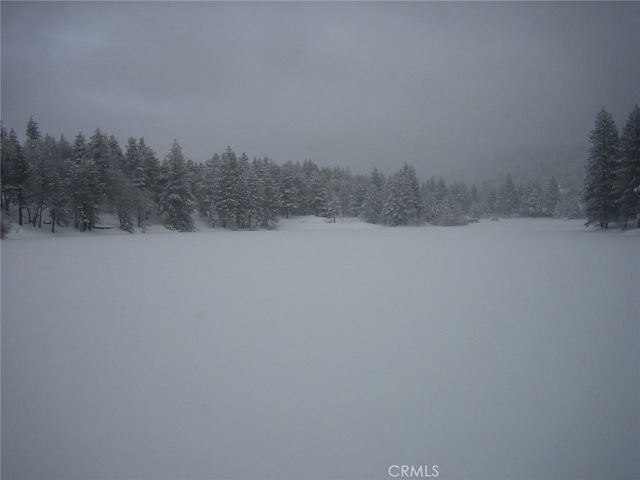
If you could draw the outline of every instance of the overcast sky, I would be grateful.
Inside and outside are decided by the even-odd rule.
[[[287,2],[281,3],[211,2],[1,2],[2,25],[1,115],[4,127],[15,128],[22,140],[30,115],[39,123],[41,132],[72,139],[79,131],[90,137],[97,128],[116,137],[123,147],[130,136],[143,137],[162,160],[175,137],[189,158],[201,162],[229,146],[252,157],[269,156],[277,162],[312,160],[321,165],[350,167],[354,173],[367,173],[375,166],[390,174],[408,160],[424,175],[519,146],[586,145],[597,111],[605,106],[621,127],[640,97],[640,3],[578,3]]]

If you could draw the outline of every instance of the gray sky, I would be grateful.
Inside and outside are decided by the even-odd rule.
[[[519,146],[585,145],[597,111],[604,107],[614,115],[620,129],[640,97],[640,3],[467,3],[211,2],[44,2],[2,2],[1,118],[6,128],[15,128],[22,139],[30,115],[39,123],[42,132],[71,139],[80,131],[89,137],[97,127],[118,139],[123,147],[128,137],[143,137],[162,160],[175,137],[189,158],[201,162],[228,146],[252,156],[271,156],[276,162],[312,160],[321,165],[349,166],[355,173],[367,173],[375,166],[390,174],[408,160],[423,176]]]

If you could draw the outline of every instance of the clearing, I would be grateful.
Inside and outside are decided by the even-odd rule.
[[[347,219],[332,225],[312,217],[285,219],[275,231],[240,231],[204,230],[194,233],[116,234],[112,231],[73,235],[14,235],[2,242],[2,478],[165,478],[211,478],[385,479],[392,465],[437,466],[440,479],[637,478],[640,467],[640,352],[640,237],[637,232],[585,230],[581,221],[535,220],[484,221],[464,227],[378,227]]]

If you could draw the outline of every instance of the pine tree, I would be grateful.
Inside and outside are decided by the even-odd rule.
[[[7,176],[6,175],[10,167],[10,162],[8,138],[8,133],[0,121],[0,208],[9,212],[10,196],[6,187]]]
[[[619,204],[620,212],[624,219],[626,228],[629,219],[636,218],[640,229],[640,108],[637,104],[634,109],[630,114],[623,130],[620,142],[620,162],[618,166],[616,192],[619,199]]]
[[[326,204],[325,208],[327,217],[331,218],[332,222],[335,223],[336,221],[336,216],[340,214],[340,203],[337,197],[334,192],[329,192],[326,200]]]
[[[201,179],[198,188],[196,196],[197,208],[200,214],[208,218],[213,226],[216,216],[215,198],[216,194],[216,188],[217,170],[220,164],[220,155],[216,153],[205,162]]]
[[[215,195],[214,199],[218,218],[222,221],[223,228],[226,228],[229,222],[235,222],[239,207],[241,203],[241,193],[239,189],[241,183],[240,172],[236,155],[230,147],[229,146],[221,156],[219,167],[217,168],[215,186]]]
[[[300,201],[300,197],[295,180],[295,176],[291,162],[288,162],[280,168],[280,175],[278,181],[281,203],[281,212],[287,218],[299,207]]]
[[[116,168],[123,163],[123,153],[117,141],[113,135],[108,136],[100,131],[97,127],[94,134],[89,140],[87,147],[87,153],[88,157],[93,163],[95,168],[98,173],[98,181],[103,185],[104,191],[104,196],[107,201],[108,210],[111,214],[116,200],[115,196],[117,195],[114,174]]]
[[[508,217],[517,211],[519,207],[519,196],[512,178],[510,174],[506,176],[505,182],[500,190],[498,201],[500,209],[502,214]]]
[[[464,182],[455,182],[453,186],[450,189],[450,193],[453,197],[455,201],[456,205],[456,215],[464,216],[468,215],[473,201],[471,194],[467,186]]]
[[[39,130],[39,127],[36,121],[34,121],[33,117],[30,117],[26,129],[26,137],[25,150],[27,155],[34,155],[38,154],[37,150],[38,150],[42,136]],[[32,152],[27,151],[32,149]]]
[[[384,199],[383,194],[386,181],[383,174],[379,172],[377,168],[374,167],[368,179],[368,185],[364,199],[360,209],[360,215],[366,222],[376,224],[382,222],[382,214]]]
[[[356,175],[352,177],[350,184],[352,184],[349,208],[350,216],[359,217],[362,215],[362,208],[368,193],[368,188],[370,184],[368,176]]]
[[[160,162],[156,155],[155,151],[145,144],[144,138],[140,138],[138,144],[138,152],[142,161],[143,197],[146,202],[146,207],[139,212],[139,226],[140,228],[141,216],[147,217],[150,210],[155,205],[157,211],[159,211],[160,193]]]
[[[130,204],[133,198],[138,201],[135,211],[138,228],[145,228],[147,218],[154,208],[159,211],[159,186],[158,182],[160,170],[160,166],[154,151],[145,144],[144,138],[137,139],[129,137],[124,154],[116,157],[119,170],[123,173],[129,184],[138,189],[138,193],[128,192],[121,178],[114,176],[116,196],[126,194],[126,204]],[[123,204],[118,199],[116,203]]]
[[[43,182],[44,202],[44,206],[47,207],[51,224],[51,231],[55,234],[55,225],[66,225],[70,201],[68,193],[65,187],[64,181],[67,171],[67,167],[58,143],[51,135],[46,134],[43,141],[43,174],[46,180]],[[40,214],[40,221],[42,221],[42,211]],[[68,148],[63,142],[63,147]]]
[[[160,194],[160,211],[165,217],[165,221],[167,228],[181,232],[194,231],[194,225],[190,214],[194,212],[195,200],[191,192],[187,167],[185,158],[178,142],[175,139],[169,153],[165,158],[161,166],[162,176],[162,188]]]
[[[102,133],[100,129],[96,128],[94,135],[91,136],[87,145],[87,156],[93,163],[99,174],[100,181],[107,186],[108,181],[107,177],[110,165],[110,154],[107,135]]]
[[[405,163],[401,170],[401,176],[405,199],[405,204],[406,220],[411,221],[419,221],[423,214],[420,188],[415,169],[412,165]]]
[[[308,180],[307,191],[307,204],[309,209],[313,212],[315,216],[319,216],[325,213],[328,199],[328,185],[326,179],[320,174],[319,169],[311,173]]]
[[[27,136],[24,145],[24,151],[25,157],[29,165],[31,173],[28,186],[33,212],[30,216],[30,221],[34,227],[38,224],[41,228],[42,220],[42,215],[46,204],[46,200],[49,194],[48,187],[48,177],[47,164],[45,156],[43,141],[37,122],[31,117],[27,125],[26,132]]]
[[[134,233],[134,219],[143,202],[141,189],[132,183],[121,170],[117,170],[112,173],[113,195],[114,206],[116,209],[119,221],[119,225],[121,230]],[[141,226],[139,221],[137,225]]]
[[[525,189],[525,194],[522,201],[525,215],[529,217],[539,217],[543,215],[544,207],[543,209],[544,195],[543,190],[538,180],[537,180],[528,184]]]
[[[86,156],[86,139],[80,132],[74,139],[72,146],[72,156],[69,162],[70,163],[67,174],[66,183],[66,188],[71,197],[73,218],[74,222],[74,228],[83,230],[82,225],[84,224],[83,220],[82,203],[83,205],[82,194],[83,177],[82,168],[83,164],[87,161]]]
[[[551,177],[547,183],[546,188],[544,192],[543,207],[543,214],[546,216],[553,216],[555,211],[556,207],[560,200],[560,189],[555,177]]]
[[[619,138],[618,131],[612,116],[604,108],[597,114],[594,128],[591,132],[589,138],[591,145],[584,188],[587,219],[586,226],[597,222],[601,228],[607,228],[610,221],[614,221],[618,216],[615,193],[617,166],[618,168]]]
[[[385,190],[382,216],[385,222],[392,225],[406,225],[411,222],[415,222],[420,218],[422,209],[419,184],[413,167],[405,163],[401,170],[392,175],[389,179]]]
[[[238,184],[239,201],[236,211],[236,223],[241,228],[252,228],[252,222],[256,220],[257,216],[257,199],[259,187],[258,181],[251,168],[247,155],[243,152],[238,160],[238,171],[239,175]]]
[[[49,203],[49,215],[51,219],[52,233],[55,233],[55,226],[61,226],[66,227],[69,222],[69,218],[72,212],[72,202],[71,195],[67,187],[70,163],[73,156],[72,147],[62,134],[56,146],[57,156],[54,163],[51,175],[51,197]]]
[[[425,221],[432,224],[436,224],[436,209],[437,201],[436,196],[437,184],[435,178],[432,176],[427,182],[423,182],[421,186],[421,194],[423,201],[424,217]]]
[[[332,209],[345,217],[356,214],[351,210],[353,194],[354,194],[352,176],[350,170],[339,167],[335,167],[329,172],[327,172],[327,197],[326,195],[327,203],[331,201],[338,204]]]
[[[72,148],[72,156],[65,183],[71,199],[74,219],[74,227],[83,231],[92,230],[97,221],[105,191],[105,185],[102,181],[100,169],[89,155],[90,151],[85,138],[80,132],[74,140]]]
[[[278,213],[280,210],[281,200],[277,180],[279,177],[279,169],[277,165],[267,158],[261,159],[253,159],[252,168],[258,184],[256,199],[257,213],[261,227],[266,228],[278,221]]]
[[[24,222],[23,213],[23,209],[28,208],[28,203],[30,199],[30,192],[29,188],[31,173],[31,168],[26,158],[22,147],[19,141],[15,130],[13,128],[3,140],[2,147],[2,188],[5,205],[5,210],[9,210],[10,203],[16,204],[18,208],[19,225],[22,226]]]
[[[134,137],[129,137],[119,169],[133,184],[139,186],[144,185],[144,177],[142,161],[139,147],[137,141]]]

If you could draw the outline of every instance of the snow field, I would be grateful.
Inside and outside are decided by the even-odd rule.
[[[639,470],[640,429],[639,328],[640,251],[637,235],[584,230],[579,222],[516,220],[485,222],[461,228],[412,227],[391,229],[346,220],[332,225],[311,217],[285,219],[278,230],[251,232],[202,231],[194,234],[94,235],[2,241],[2,478],[389,478],[389,465],[439,465],[440,478],[634,478]]]

